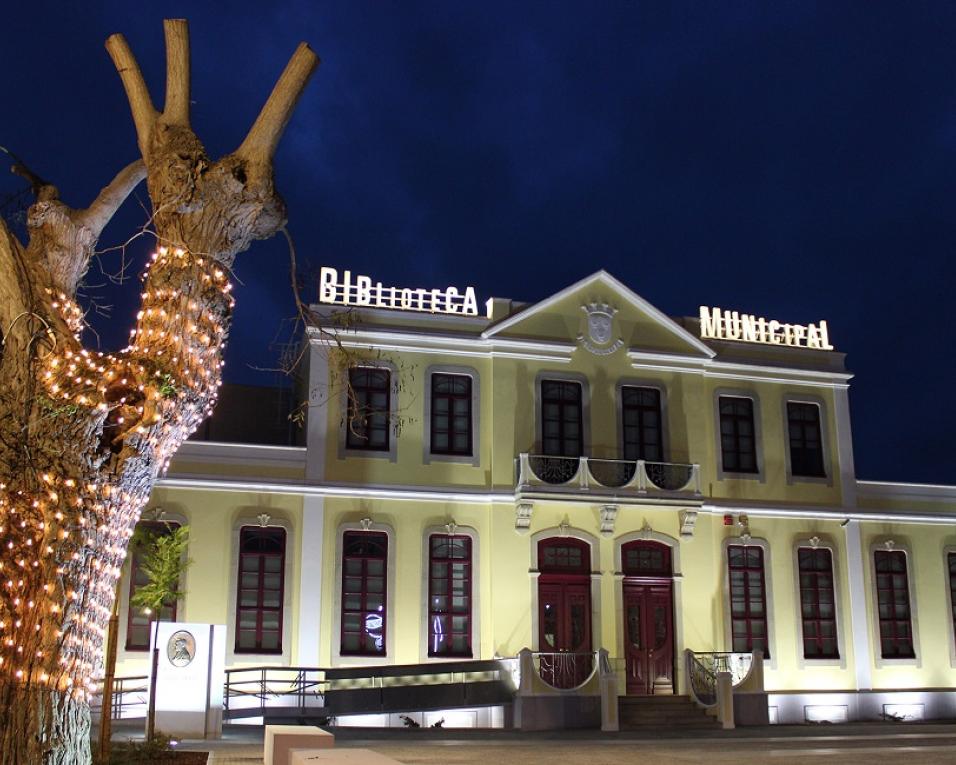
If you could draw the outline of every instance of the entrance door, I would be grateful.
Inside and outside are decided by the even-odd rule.
[[[626,690],[629,695],[673,694],[674,664],[673,609],[672,586],[670,581],[651,583],[625,580],[623,593],[627,686]]]
[[[586,579],[583,583],[568,581],[549,581],[543,577],[539,581],[539,649],[543,654],[540,660],[541,678],[556,688],[572,688],[584,682],[593,670],[593,658],[587,654],[591,653],[590,586]]]

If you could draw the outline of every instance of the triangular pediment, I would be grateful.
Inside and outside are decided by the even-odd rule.
[[[521,339],[565,343],[590,342],[598,349],[620,348],[710,358],[716,354],[702,341],[608,273],[601,270],[549,297],[495,323],[482,333],[485,338]],[[602,343],[599,313],[611,314],[610,339]],[[592,315],[599,321],[589,320]]]

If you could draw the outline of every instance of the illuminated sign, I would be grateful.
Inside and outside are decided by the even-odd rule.
[[[822,320],[817,324],[802,325],[783,323],[748,314],[700,306],[700,334],[701,338],[738,341],[790,346],[826,350],[834,350],[829,341],[827,322]]]
[[[469,286],[462,293],[453,285],[443,290],[437,289],[384,287],[381,282],[373,283],[370,277],[362,275],[353,276],[350,270],[343,271],[340,283],[337,269],[323,266],[320,270],[319,291],[319,303],[381,308],[474,316],[478,315],[477,301],[474,288]]]

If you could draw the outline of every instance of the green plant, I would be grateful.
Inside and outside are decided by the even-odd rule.
[[[157,732],[151,741],[130,740],[126,742],[114,744],[109,761],[109,765],[126,765],[130,763],[151,762],[167,760],[171,760],[175,751],[172,745],[172,740],[170,736]]]
[[[163,605],[172,603],[184,596],[180,586],[183,574],[192,561],[184,556],[188,545],[189,527],[185,526],[169,527],[168,531],[160,532],[153,530],[137,530],[131,543],[143,545],[141,566],[148,579],[147,583],[139,587],[131,598],[131,605],[138,608],[147,609],[159,617]]]

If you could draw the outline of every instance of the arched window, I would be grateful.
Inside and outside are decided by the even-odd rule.
[[[343,538],[342,596],[341,601],[341,655],[386,655],[387,615],[387,584],[386,573],[388,545],[387,535],[378,532],[346,531]]]
[[[286,534],[283,528],[246,526],[240,530],[239,563],[239,581],[236,617],[235,653],[282,653],[282,637]]]
[[[671,548],[659,542],[644,540],[637,540],[623,545],[621,549],[622,565],[622,572],[625,576],[634,577],[672,577]]]
[[[543,574],[590,574],[590,546],[583,540],[562,537],[542,540],[538,544],[538,569]]]

